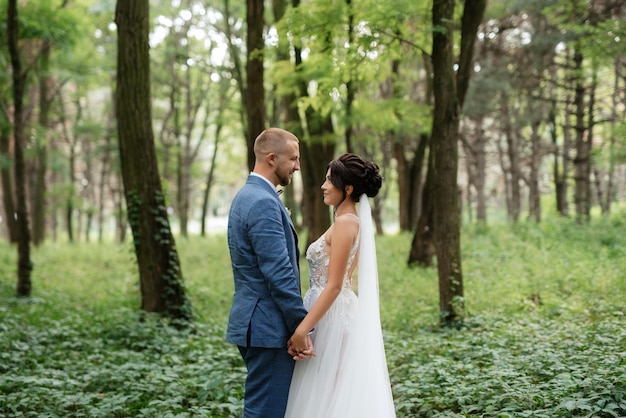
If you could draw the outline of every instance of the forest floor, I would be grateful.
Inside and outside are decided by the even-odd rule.
[[[580,225],[566,219],[547,220],[539,224],[464,226],[462,238],[466,320],[460,329],[440,329],[436,269],[409,268],[406,264],[411,235],[399,234],[377,237],[381,311],[389,370],[398,417],[626,417],[626,213]],[[0,417],[241,417],[245,369],[236,348],[224,341],[226,322],[232,294],[232,276],[224,234],[176,239],[187,289],[194,311],[194,323],[180,330],[158,317],[139,315],[139,289],[131,243],[48,243],[33,249],[33,296],[27,299],[15,298],[15,247],[0,242]],[[307,265],[303,262],[303,277],[307,277]]]

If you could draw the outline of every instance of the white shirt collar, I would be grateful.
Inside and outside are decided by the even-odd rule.
[[[279,191],[277,190],[275,185],[265,177],[257,173],[253,172],[251,172],[250,175],[252,176],[256,176],[264,180],[265,181],[278,193]]]

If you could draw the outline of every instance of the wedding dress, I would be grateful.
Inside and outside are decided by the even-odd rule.
[[[316,357],[296,362],[285,418],[384,418],[395,417],[395,413],[383,343],[379,312],[377,266],[370,206],[364,194],[360,201],[359,215],[360,227],[358,236],[351,250],[341,292],[332,305],[316,326],[312,335]],[[310,287],[304,298],[305,308],[310,309],[328,281],[329,256],[325,249],[325,233],[320,238],[309,246],[306,255],[310,268]],[[358,297],[352,289],[351,274],[358,253]]]

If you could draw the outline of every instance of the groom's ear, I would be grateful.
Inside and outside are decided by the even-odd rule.
[[[266,155],[265,159],[268,166],[275,166],[276,164],[277,155],[275,153],[271,153],[271,152]]]

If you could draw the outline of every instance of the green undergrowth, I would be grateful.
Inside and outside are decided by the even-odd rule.
[[[406,264],[411,235],[401,234],[377,238],[381,310],[389,369],[398,417],[626,417],[626,230],[626,215],[615,215],[610,219],[595,219],[587,226],[565,219],[546,220],[540,224],[465,226],[462,237],[466,322],[461,329],[443,330],[438,327],[438,292],[436,268],[409,268]],[[176,239],[187,289],[193,306],[194,322],[188,329],[177,329],[158,317],[139,315],[139,288],[130,244],[94,243],[85,244],[49,243],[33,250],[33,297],[26,299],[15,298],[15,248],[0,242],[0,417],[241,417],[245,369],[236,349],[223,340],[232,290],[232,277],[224,235]],[[302,261],[303,277],[307,275],[306,263]]]

